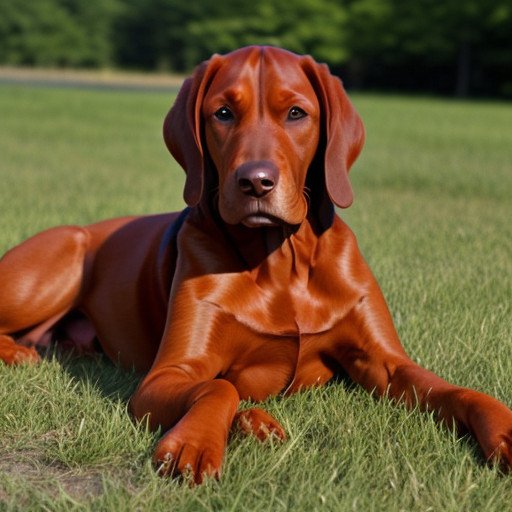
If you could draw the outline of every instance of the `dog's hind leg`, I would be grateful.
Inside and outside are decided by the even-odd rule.
[[[54,324],[75,306],[82,290],[85,270],[85,260],[90,238],[87,230],[79,227],[63,226],[44,231],[30,238],[6,253],[0,261],[0,359],[9,364],[25,361],[37,360],[38,356],[33,348],[22,346],[14,342],[14,337],[18,337],[26,344],[35,344],[47,341],[48,333]]]

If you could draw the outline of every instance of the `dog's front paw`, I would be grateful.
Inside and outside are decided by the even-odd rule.
[[[196,484],[201,484],[206,477],[219,479],[225,446],[225,441],[216,438],[205,433],[190,433],[186,436],[182,434],[179,428],[170,430],[158,443],[153,456],[153,461],[158,475],[175,477],[182,476],[186,479]]]
[[[283,428],[278,421],[273,418],[270,414],[259,408],[252,408],[236,413],[233,424],[243,433],[247,435],[253,435],[261,441],[264,441],[272,437],[282,440],[286,440],[286,434]]]
[[[512,469],[512,412],[507,409],[508,415],[507,421],[503,421],[504,418],[501,414],[488,422],[491,424],[490,428],[484,430],[485,437],[480,432],[477,438],[482,449],[485,457],[488,462],[494,465],[498,465],[502,471],[509,473]]]
[[[512,431],[502,436],[504,438],[492,452],[488,459],[490,463],[499,465],[501,469],[505,472],[509,473],[512,468]]]
[[[487,461],[493,464],[498,464],[502,470],[509,472],[512,468],[512,411],[502,403],[491,397],[478,393],[473,399],[468,411],[468,422],[469,430],[473,433],[479,444]]]

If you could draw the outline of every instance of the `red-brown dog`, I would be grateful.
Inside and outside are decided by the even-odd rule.
[[[109,220],[85,227],[59,227],[40,233],[8,252],[0,262],[0,358],[9,364],[38,357],[35,351],[13,341],[40,342],[58,327],[76,344],[95,334],[111,360],[147,373],[130,403],[136,419],[148,415],[151,427],[165,430],[153,457],[162,475],[191,471],[197,483],[206,475],[219,475],[228,432],[234,421],[244,430],[264,439],[268,435],[286,436],[278,422],[260,408],[236,412],[240,399],[263,400],[271,395],[324,384],[340,369],[366,389],[435,411],[440,419],[473,434],[487,459],[499,460],[506,468],[512,464],[512,413],[505,405],[484,394],[452,385],[412,362],[402,349],[381,291],[359,251],[353,233],[334,212],[333,203],[344,208],[351,204],[352,192],[347,173],[363,146],[364,129],[339,80],[312,59],[272,47],[249,47],[205,61],[184,84],[163,126],[167,147],[187,173],[184,197],[190,207],[180,213]]]

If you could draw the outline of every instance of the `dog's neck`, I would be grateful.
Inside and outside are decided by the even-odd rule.
[[[319,236],[332,225],[334,209],[320,218],[308,214],[301,224],[295,225],[286,225],[252,228],[240,224],[232,225],[225,223],[216,209],[212,209],[206,202],[202,202],[193,209],[198,217],[199,224],[212,236],[221,237],[232,249],[238,256],[240,262],[244,268],[253,269],[257,267],[273,253],[277,251],[288,253],[293,259],[297,259],[296,248],[300,246],[300,257],[305,265],[313,253]]]

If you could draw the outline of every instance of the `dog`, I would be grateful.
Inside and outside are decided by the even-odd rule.
[[[47,341],[57,329],[72,344],[86,349],[96,337],[109,359],[146,374],[130,401],[130,411],[136,419],[148,418],[150,427],[165,432],[155,448],[154,462],[160,475],[191,474],[196,483],[219,476],[228,434],[233,425],[263,440],[271,435],[284,440],[284,428],[260,407],[237,411],[241,399],[260,401],[280,393],[288,395],[310,386],[321,386],[341,370],[370,392],[434,412],[440,421],[471,433],[481,447],[484,457],[508,468],[512,462],[512,411],[489,395],[452,385],[410,360],[401,345],[380,288],[358,249],[355,236],[333,209],[350,207],[353,197],[348,172],[363,147],[364,128],[339,79],[308,56],[300,56],[279,48],[251,46],[203,62],[183,85],[164,123],[165,144],[187,174],[184,195],[188,208],[177,213],[106,220],[86,227],[62,226],[39,233],[8,252],[0,262],[0,357],[7,365],[39,359],[31,345]]]

